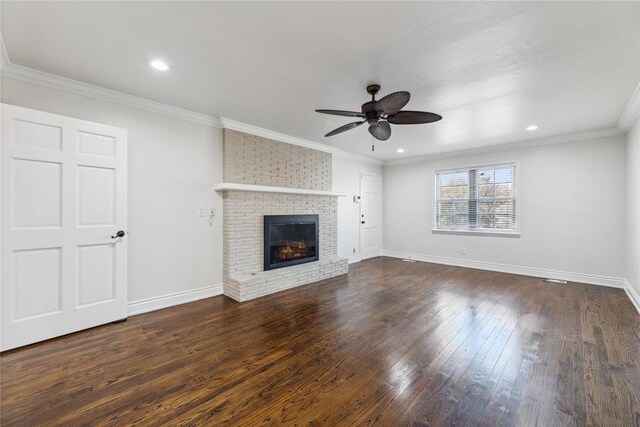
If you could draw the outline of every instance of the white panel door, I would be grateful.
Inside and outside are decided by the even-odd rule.
[[[381,186],[381,180],[380,176],[374,175],[362,174],[360,185],[361,190],[360,221],[361,255],[363,259],[380,256],[381,252]]]
[[[118,238],[118,230],[127,230],[127,130],[9,105],[2,105],[0,216],[2,237],[0,251],[1,303],[0,350],[6,350],[117,320],[127,318],[127,234]]]

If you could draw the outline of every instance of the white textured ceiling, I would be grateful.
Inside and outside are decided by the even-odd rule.
[[[640,2],[431,2],[411,3],[379,2],[366,3],[170,2],[1,2],[2,35],[12,63],[215,116],[219,116],[385,160],[478,147],[615,126],[640,79]],[[377,143],[375,154],[370,151],[371,138],[365,126],[328,139],[323,134],[353,119],[316,114],[314,108],[357,110],[369,98],[364,89],[370,83],[382,84],[381,95],[398,90],[408,90],[412,96],[407,109],[437,112],[445,119],[432,125],[394,126],[390,141]],[[173,67],[163,74],[147,67],[151,58],[165,58]],[[523,131],[532,122],[541,127],[535,134]],[[407,151],[402,155],[395,152],[400,146]]]

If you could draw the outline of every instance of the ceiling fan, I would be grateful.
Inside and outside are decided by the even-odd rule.
[[[367,122],[369,126],[368,130],[371,135],[378,140],[384,141],[390,138],[391,134],[391,129],[390,124],[398,125],[432,123],[443,119],[440,115],[434,113],[418,111],[400,110],[410,101],[410,93],[406,91],[402,91],[391,93],[376,101],[375,98],[380,89],[380,85],[375,84],[367,86],[367,92],[372,96],[372,100],[363,104],[361,108],[361,112],[354,112],[348,111],[319,109],[315,111],[320,113],[350,117],[356,117],[365,119],[344,125],[326,134],[325,137],[329,137],[355,128]]]

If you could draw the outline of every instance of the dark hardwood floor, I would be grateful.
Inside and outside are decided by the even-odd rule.
[[[558,285],[527,277],[379,257],[351,266],[347,275],[240,304],[221,296],[129,318],[127,322],[112,324],[1,354],[1,426],[69,425],[256,425],[269,424],[306,425],[422,425],[514,426],[542,425],[639,426],[640,422],[640,318],[622,290],[578,284]]]

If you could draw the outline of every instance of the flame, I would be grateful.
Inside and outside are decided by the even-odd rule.
[[[277,254],[277,258],[282,261],[304,258],[308,257],[308,249],[303,239],[299,241],[293,242],[286,241],[288,242],[284,245],[281,245],[278,249]]]

